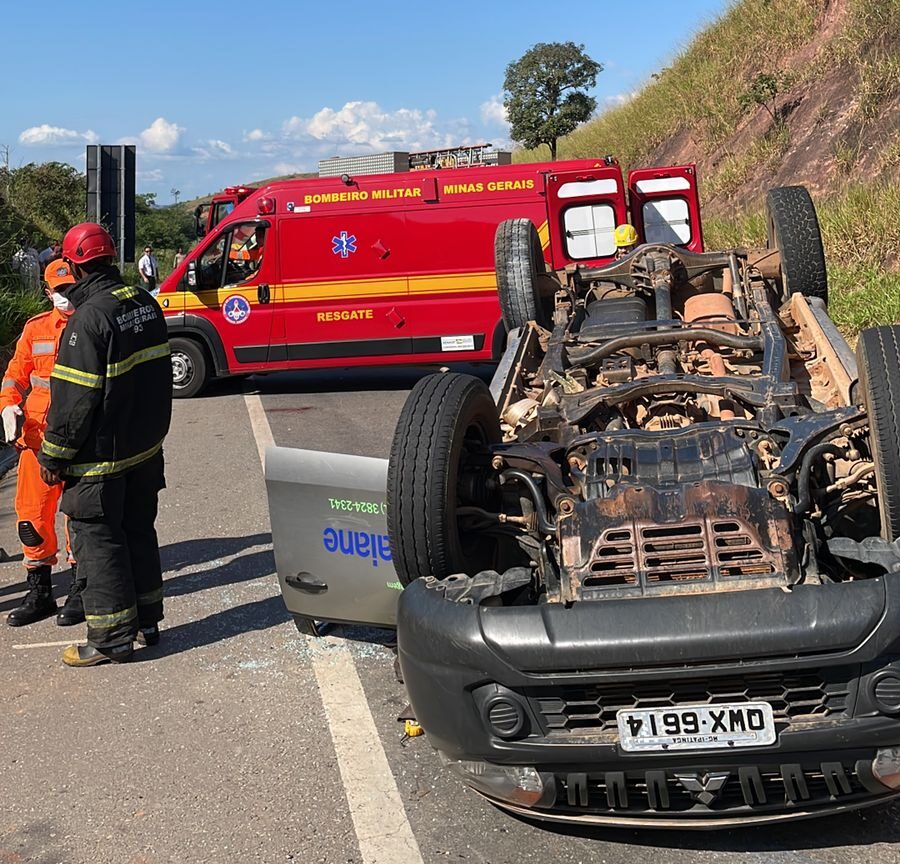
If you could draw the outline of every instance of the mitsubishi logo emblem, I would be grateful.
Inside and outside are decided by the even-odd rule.
[[[718,797],[730,776],[730,772],[710,772],[702,774],[674,774],[675,778],[682,786],[697,801],[708,806]]]

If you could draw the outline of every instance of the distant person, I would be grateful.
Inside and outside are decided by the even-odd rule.
[[[139,260],[138,267],[143,284],[142,286],[155,297],[157,292],[158,268],[157,260],[152,253],[152,247],[148,245],[144,249],[144,253]]]
[[[29,589],[22,603],[8,614],[8,626],[24,626],[55,614],[60,625],[72,625],[85,621],[81,596],[85,581],[77,576],[74,559],[69,555],[72,571],[72,584],[64,607],[60,612],[52,595],[51,572],[57,561],[58,545],[56,519],[61,490],[60,486],[47,484],[41,476],[38,456],[43,440],[50,400],[50,381],[61,339],[73,310],[72,304],[61,292],[75,281],[68,265],[62,259],[49,263],[44,274],[46,285],[42,291],[55,307],[28,320],[16,344],[15,353],[4,374],[0,388],[0,413],[5,443],[15,446],[19,453],[15,503],[17,525]]]
[[[53,261],[59,258],[61,247],[59,241],[55,241],[49,246],[39,253],[38,260],[40,268],[44,269]]]
[[[614,240],[616,248],[615,256],[617,259],[626,256],[635,249],[638,244],[639,238],[636,229],[629,223],[622,223],[615,228],[614,235]]]
[[[183,252],[182,248],[179,248],[176,253],[174,257],[173,264],[173,271],[179,267],[183,262],[187,256]]]

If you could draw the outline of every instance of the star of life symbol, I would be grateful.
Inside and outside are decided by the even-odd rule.
[[[711,772],[702,774],[675,774],[675,778],[694,799],[707,806],[717,799],[730,776],[730,772]]]
[[[339,235],[332,237],[333,246],[332,251],[335,255],[339,255],[346,259],[348,255],[357,251],[356,243],[358,238],[354,235],[350,234],[346,231],[341,231]]]

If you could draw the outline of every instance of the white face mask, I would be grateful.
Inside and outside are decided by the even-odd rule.
[[[52,292],[50,298],[55,308],[64,314],[72,314],[74,311],[74,306],[68,298],[58,292]]]

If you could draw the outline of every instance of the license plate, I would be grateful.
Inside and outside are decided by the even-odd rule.
[[[772,706],[766,702],[702,705],[635,710],[625,709],[616,712],[620,745],[624,751],[667,751],[761,746],[775,744],[776,734]]]

